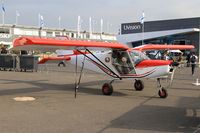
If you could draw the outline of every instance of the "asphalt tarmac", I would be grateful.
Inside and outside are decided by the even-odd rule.
[[[174,133],[172,132],[196,133],[200,133],[200,86],[191,85],[199,78],[200,80],[200,70],[198,67],[194,76],[191,75],[191,68],[180,68],[176,70],[174,80],[172,86],[168,91],[169,96],[165,99],[159,98],[155,80],[144,80],[145,88],[143,91],[135,91],[133,88],[133,80],[127,80],[117,81],[113,82],[114,92],[112,96],[104,96],[101,92],[101,87],[105,82],[109,82],[110,78],[102,74],[98,74],[90,71],[84,71],[77,97],[75,100],[74,95],[74,84],[75,80],[74,67],[69,65],[66,67],[58,67],[55,65],[49,65],[45,66],[40,66],[39,72],[24,72],[0,71],[0,133]],[[14,98],[23,96],[32,97],[36,99],[32,101],[15,101]]]

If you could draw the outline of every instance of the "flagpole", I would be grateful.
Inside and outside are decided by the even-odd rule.
[[[4,18],[5,14],[4,16],[4,11],[2,11],[2,23],[4,26]]]
[[[40,28],[41,27],[40,22],[40,12],[38,15],[38,27]]]
[[[58,19],[59,23],[59,30],[61,27],[61,17],[60,15]]]
[[[142,45],[144,45],[144,25],[145,15],[143,10],[141,19],[142,29]]]
[[[144,23],[143,21],[142,28],[142,45],[144,45]]]
[[[103,27],[103,20],[102,17],[100,22],[101,28],[101,41],[102,39]]]
[[[118,35],[121,35],[121,25],[119,25],[119,28]]]
[[[16,26],[18,23],[18,19],[19,15],[18,11],[16,11]]]
[[[80,16],[78,16],[77,29],[78,39],[80,36],[80,27],[81,29],[80,24],[80,18],[81,20]]]
[[[2,23],[4,26],[5,20],[5,12],[4,1],[2,0],[2,8],[1,6],[2,10]]]
[[[92,39],[92,18],[90,16],[89,21],[89,31],[90,39]]]
[[[39,12],[38,19],[38,26],[41,28],[45,27],[44,26],[44,19],[43,14],[42,16]]]

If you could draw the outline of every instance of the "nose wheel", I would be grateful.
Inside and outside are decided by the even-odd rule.
[[[105,83],[102,87],[102,93],[105,95],[112,95],[113,91],[113,87],[111,83]]]
[[[158,78],[157,81],[157,85],[159,89],[158,94],[160,97],[161,98],[166,98],[168,95],[167,90],[163,87],[162,86],[160,80],[160,78]]]
[[[158,94],[160,97],[161,98],[166,98],[168,95],[167,91],[163,86],[160,90],[159,88]]]

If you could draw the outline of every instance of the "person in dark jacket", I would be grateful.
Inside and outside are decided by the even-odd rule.
[[[187,67],[191,66],[190,65],[190,60],[191,54],[189,52],[186,57],[187,62],[185,63],[187,63]]]
[[[193,52],[190,57],[191,66],[192,70],[192,75],[194,75],[195,69],[197,62],[198,57],[196,56],[194,52]]]

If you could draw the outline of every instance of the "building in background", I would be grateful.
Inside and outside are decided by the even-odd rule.
[[[128,46],[133,47],[141,45],[143,41],[145,45],[146,44],[179,44],[183,45],[188,44],[192,44],[195,46],[197,55],[200,57],[200,49],[199,51],[200,45],[200,17],[196,17],[198,18],[192,18],[174,19],[170,20],[150,21],[144,22],[144,27],[141,26],[143,26],[140,22],[128,23],[122,23],[121,26],[120,35],[117,36],[117,40],[128,45]],[[142,28],[144,28],[144,32],[142,32]]]
[[[14,39],[20,36],[24,36],[43,37],[47,37],[52,38],[59,37],[63,37],[67,39],[75,39],[86,40],[105,41],[116,41],[116,35],[112,34],[108,34],[104,33],[103,34],[99,33],[94,33],[90,34],[89,32],[84,31],[80,31],[80,35],[78,38],[78,34],[77,31],[70,30],[64,29],[45,28],[41,28],[28,26],[23,26],[15,25],[3,24],[5,25],[0,25],[0,45],[3,45],[9,48],[13,46],[12,42],[13,40]]]

